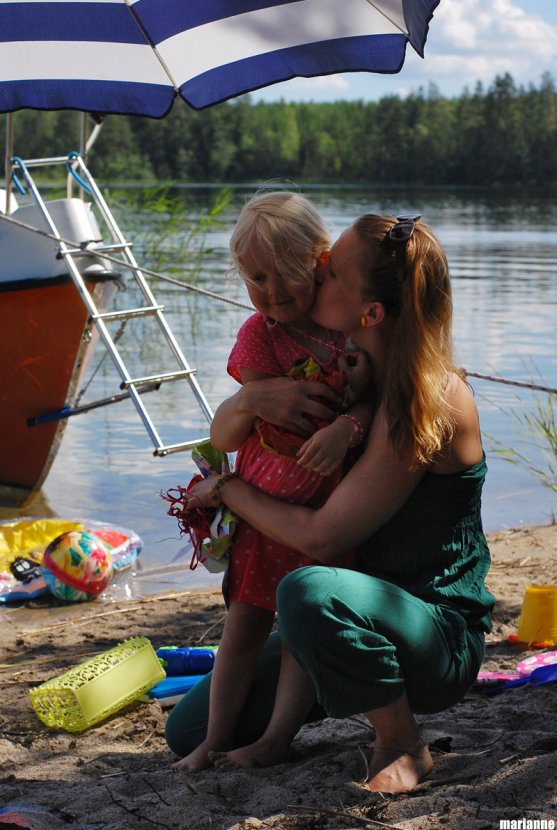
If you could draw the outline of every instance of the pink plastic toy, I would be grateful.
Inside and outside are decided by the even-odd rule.
[[[557,651],[549,651],[529,657],[519,662],[516,667],[519,674],[521,676],[529,675],[531,672],[540,667],[550,665],[557,663]]]

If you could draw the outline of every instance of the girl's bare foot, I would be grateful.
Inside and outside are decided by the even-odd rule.
[[[213,763],[215,768],[221,771],[227,771],[242,768],[271,766],[280,762],[288,750],[289,744],[278,740],[261,738],[261,739],[247,746],[227,752],[209,752],[209,758]]]
[[[432,759],[427,745],[421,744],[411,752],[401,748],[384,748],[376,746],[374,748],[370,766],[370,775],[366,783],[367,788],[373,792],[394,793],[401,793],[411,791],[418,785],[422,778],[430,772],[433,766]]]
[[[190,772],[197,772],[209,766],[211,762],[209,756],[209,754],[212,748],[205,741],[188,755],[176,762],[172,765],[174,769],[183,770]]]

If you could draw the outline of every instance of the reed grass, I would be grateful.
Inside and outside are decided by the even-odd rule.
[[[557,493],[557,394],[549,394],[542,396],[535,396],[532,409],[522,412],[512,409],[507,411],[515,423],[518,444],[514,447],[507,446],[490,435],[486,435],[490,443],[489,449],[504,460],[521,466],[537,477],[541,484]],[[533,457],[533,449],[539,457],[539,461]]]

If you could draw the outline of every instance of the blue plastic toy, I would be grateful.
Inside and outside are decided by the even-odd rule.
[[[194,675],[201,675],[209,673],[213,668],[217,647],[178,647],[169,646],[162,647],[156,651],[157,656],[161,661],[168,677]]]
[[[166,707],[173,706],[188,692],[199,682],[204,679],[205,675],[191,675],[180,677],[168,677],[161,681],[147,693],[149,698],[154,700],[158,700],[162,707]]]

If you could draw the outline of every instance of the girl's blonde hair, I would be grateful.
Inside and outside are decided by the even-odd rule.
[[[383,394],[389,425],[390,440],[396,453],[408,447],[413,449],[417,463],[430,463],[452,437],[454,432],[454,422],[447,396],[450,374],[455,371],[452,342],[452,296],[447,259],[441,245],[429,227],[423,221],[417,221],[412,235],[406,243],[391,240],[389,232],[398,221],[393,217],[366,215],[356,220],[353,227],[363,244],[359,265],[364,281],[364,299],[381,302],[388,316],[394,319],[393,340],[383,390]]]
[[[235,267],[244,280],[249,281],[250,277],[246,270],[245,263],[246,258],[255,259],[261,267],[271,265],[287,282],[299,283],[313,281],[315,265],[322,253],[330,247],[330,237],[323,220],[314,206],[308,199],[299,193],[283,190],[257,192],[244,206],[232,234],[230,247]]]

